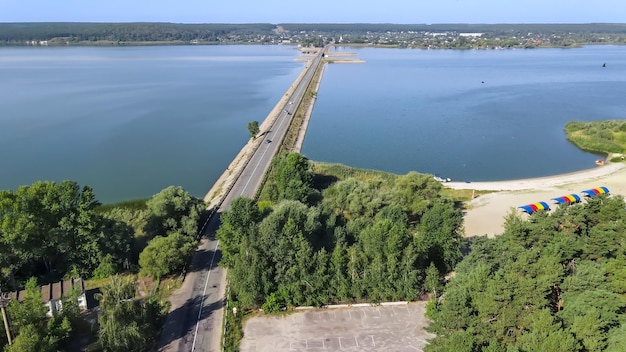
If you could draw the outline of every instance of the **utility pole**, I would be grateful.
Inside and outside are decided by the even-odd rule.
[[[9,300],[4,294],[0,292],[0,309],[1,311],[8,342],[9,345],[12,345],[12,341],[11,334],[9,326],[8,316],[6,312],[6,307],[8,304]]]

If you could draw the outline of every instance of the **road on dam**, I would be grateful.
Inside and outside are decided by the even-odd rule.
[[[220,224],[219,217],[222,212],[229,209],[232,201],[239,197],[254,197],[273,158],[277,153],[295,112],[301,101],[321,61],[323,50],[320,51],[305,68],[306,71],[297,84],[288,102],[280,111],[279,115],[268,131],[263,135],[263,139],[235,181],[218,206],[211,211],[211,215],[200,232],[200,245],[193,257],[182,285],[170,298],[172,305],[167,317],[162,331],[158,350],[163,352],[188,351],[216,352],[221,350],[223,315],[225,300],[226,278],[226,270],[218,266],[221,256],[216,232]]]

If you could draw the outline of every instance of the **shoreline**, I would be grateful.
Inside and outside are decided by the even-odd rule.
[[[626,162],[617,162],[586,170],[559,175],[526,179],[503,181],[467,183],[455,182],[445,183],[444,186],[454,189],[492,190],[496,192],[483,195],[465,203],[464,218],[464,237],[486,236],[492,237],[504,233],[504,217],[511,212],[517,212],[516,207],[523,205],[543,201],[548,203],[553,208],[557,206],[550,203],[551,198],[574,193],[579,193],[583,190],[603,186],[608,187],[611,195],[620,195],[626,197]]]
[[[507,180],[495,181],[461,182],[454,181],[445,183],[444,186],[454,189],[469,189],[491,191],[511,191],[530,190],[543,187],[554,187],[576,182],[580,182],[610,175],[626,167],[626,163],[621,163],[611,163],[593,168],[561,174],[531,178]]]

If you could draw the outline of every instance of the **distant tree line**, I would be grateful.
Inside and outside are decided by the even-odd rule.
[[[272,24],[267,23],[245,24],[187,24],[165,23],[0,23],[0,45],[24,45],[28,43],[45,41],[47,45],[90,45],[103,44],[114,45],[152,43],[188,44],[193,43],[213,44],[218,43],[280,43],[284,41],[305,45],[323,46],[326,42],[338,41],[341,36],[344,44],[356,44],[363,43],[381,45],[448,48],[529,47],[535,47],[533,40],[520,42],[519,39],[527,37],[549,39],[542,42],[541,46],[565,47],[593,43],[626,43],[626,24],[450,24],[383,24],[361,23],[340,24],[336,23],[310,23],[302,24],[294,23]],[[467,32],[472,33],[480,32],[484,34],[482,42],[470,44],[447,40],[442,42],[426,40],[431,38],[423,36],[427,33],[447,33],[454,36]]]
[[[301,31],[313,31],[326,33],[367,32],[376,32],[380,33],[391,32],[411,31],[420,32],[444,32],[448,31],[461,32],[487,32],[499,35],[534,32],[551,34],[558,33],[626,33],[626,24],[593,23],[589,24],[465,24],[461,23],[453,24],[417,24],[365,23],[283,23],[278,25],[286,30],[294,32]]]
[[[477,238],[473,240],[470,254],[455,267],[456,275],[445,287],[445,293],[429,305],[428,314],[433,321],[427,329],[437,335],[426,348],[427,352],[450,351],[539,351],[548,352],[571,351],[624,351],[626,343],[626,211],[623,196],[597,196],[580,205],[560,206],[551,215],[540,212],[534,214],[527,220],[512,212],[506,219],[504,234],[493,239]]]
[[[217,42],[220,36],[233,35],[246,35],[270,33],[276,26],[269,24],[186,24],[164,23],[0,23],[0,43],[12,43],[36,40],[52,40],[56,38],[62,38],[70,43],[75,42],[116,41],[138,42],[161,41],[180,41],[187,42],[194,40]]]
[[[453,202],[441,195],[442,186],[430,176],[414,173],[396,177],[391,184],[383,183],[381,179],[362,181],[350,178],[335,182],[322,190],[313,188],[313,175],[308,160],[295,152],[280,156],[273,166],[269,199],[257,204],[253,199],[241,198],[234,201],[230,210],[221,215],[222,225],[218,231],[223,257],[220,264],[228,268],[230,286],[237,296],[238,304],[244,307],[262,307],[266,311],[275,311],[287,306],[320,305],[336,302],[403,300],[413,300],[429,290],[424,285],[430,270],[431,281],[437,281],[461,259],[461,249],[464,245],[461,233],[462,215]]]

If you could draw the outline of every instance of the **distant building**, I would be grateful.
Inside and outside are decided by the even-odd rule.
[[[62,302],[63,298],[69,297],[74,289],[78,290],[78,304],[81,309],[88,309],[87,299],[85,293],[84,281],[81,277],[77,279],[71,279],[48,284],[41,287],[42,302],[48,309],[47,316],[52,317],[55,312],[60,312],[62,309]],[[9,294],[9,299],[16,300],[21,303],[25,299],[26,293],[25,289],[20,291],[15,291]]]
[[[459,36],[464,37],[480,37],[485,33],[460,33]]]

